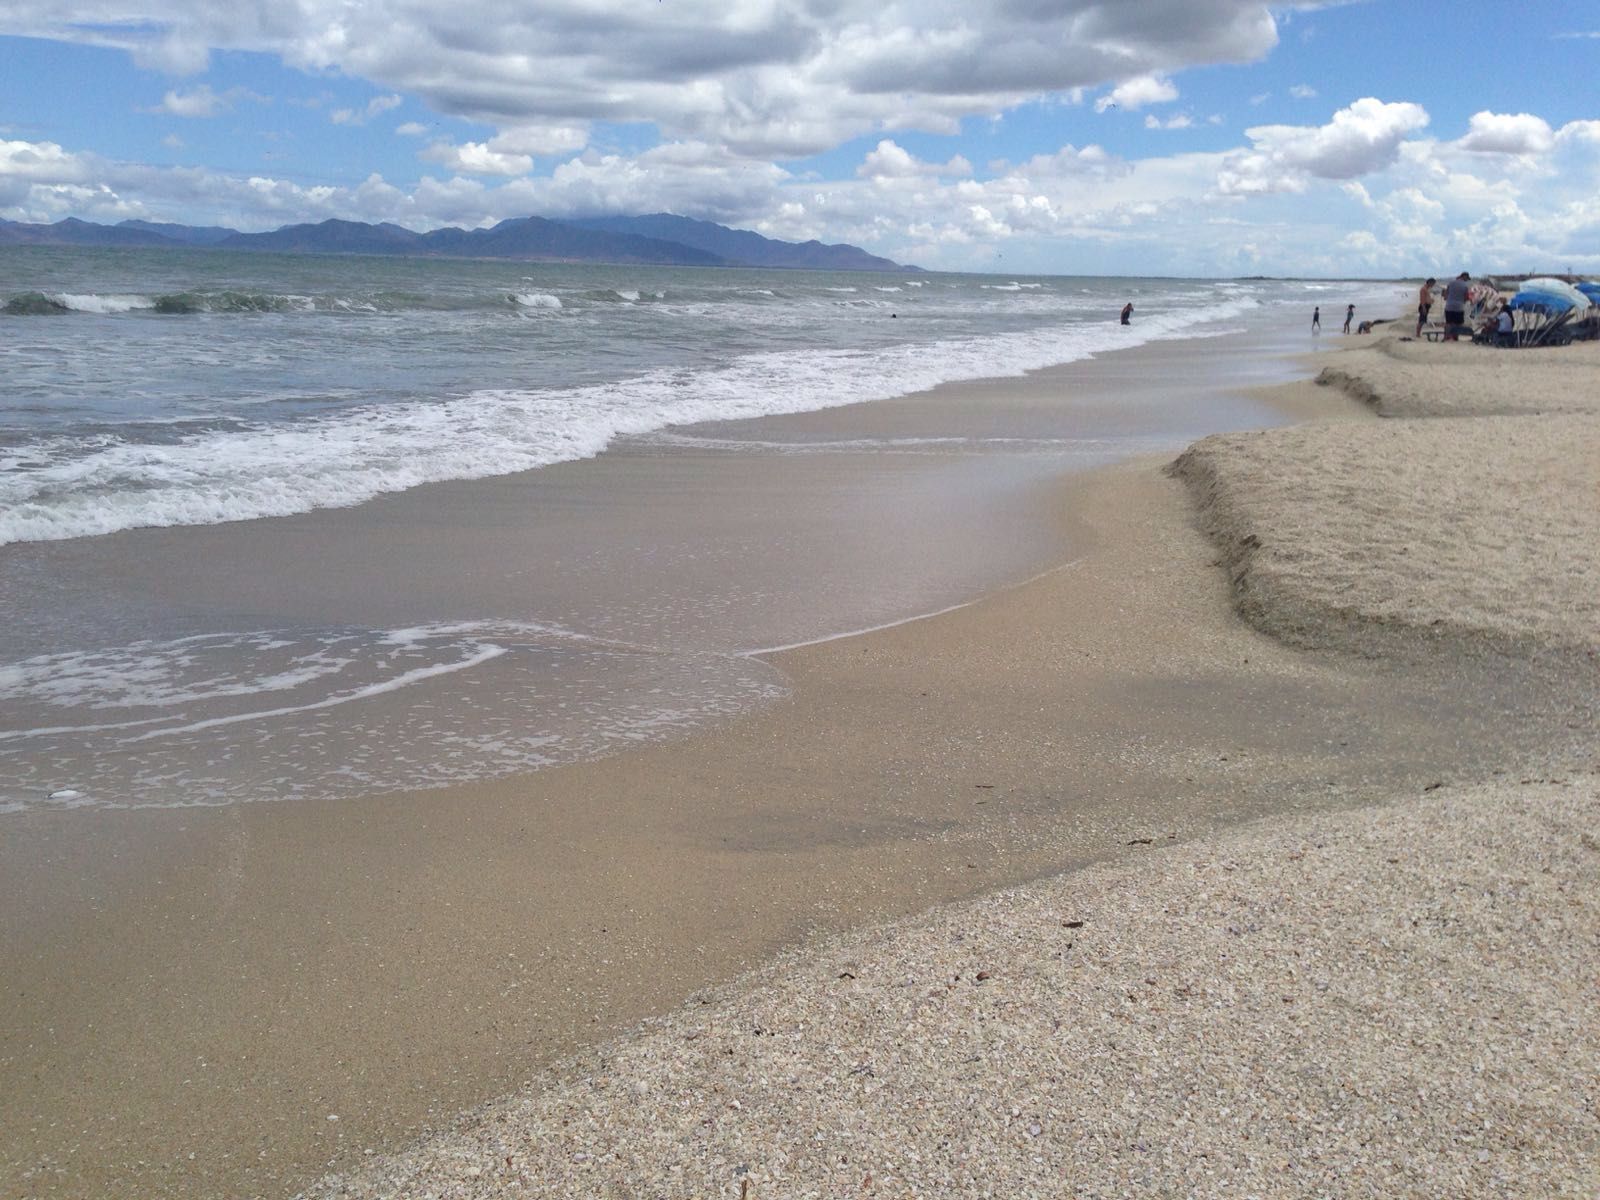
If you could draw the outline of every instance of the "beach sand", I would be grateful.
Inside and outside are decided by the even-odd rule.
[[[313,1195],[739,1195],[842,1194],[891,1179],[900,1194],[1057,1194],[1069,1168],[1079,1195],[1119,1195],[1145,1177],[1167,1190],[1238,1194],[1259,1167],[1263,1194],[1334,1188],[1331,1163],[1376,1181],[1414,1133],[1416,1178],[1451,1196],[1505,1180],[1579,1181],[1594,1164],[1594,1098],[1558,1072],[1595,1075],[1594,1030],[1573,998],[1594,985],[1592,879],[1593,664],[1543,627],[1544,609],[1490,595],[1463,605],[1444,578],[1415,588],[1440,613],[1487,611],[1517,636],[1480,654],[1481,628],[1398,630],[1376,655],[1349,632],[1379,622],[1331,610],[1310,572],[1278,571],[1260,594],[1300,606],[1294,646],[1240,617],[1255,563],[1198,529],[1192,483],[1163,472],[1167,453],[1050,489],[1077,557],[1038,578],[942,616],[769,656],[792,690],[784,702],[688,740],[497,783],[341,803],[148,813],[30,814],[7,841],[3,886],[30,899],[30,922],[5,926],[8,997],[0,1174],[18,1195],[280,1195],[335,1170]],[[1213,535],[1239,522],[1273,552],[1289,539],[1360,536],[1362,521],[1317,518],[1318,489],[1273,491],[1270,444],[1211,442]],[[1276,396],[1288,411],[1345,417],[1320,435],[1372,437],[1387,427],[1338,390],[1302,384]],[[1465,936],[1474,921],[1539,934],[1556,969]],[[1310,449],[1303,469],[1381,474],[1383,461]],[[1536,1053],[1483,1052],[1487,1080],[1459,1054],[1523,1029]],[[1450,1040],[1450,1020],[1512,1012],[1508,1028]],[[1479,576],[1543,560],[1487,555]],[[513,1096],[455,1125],[459,1110],[501,1092]],[[719,989],[796,946],[797,956]]]
[[[325,1196],[986,1195],[1593,1195],[1600,1186],[1599,842],[1600,756],[1596,756],[1596,426],[1592,419],[1485,416],[1446,424],[1344,423],[1207,439],[1178,460],[1242,615],[1322,664],[1395,660],[1469,686],[1525,668],[1545,682],[1544,730],[1524,730],[1549,756],[1545,770],[1457,758],[1458,777],[1397,791],[1378,807],[1262,820],[1245,828],[1134,854],[810,949],[623,1039],[587,1053],[454,1129],[315,1190]],[[1408,382],[1417,394],[1473,385],[1467,371]],[[1495,397],[1489,412],[1518,411],[1516,395]],[[1455,394],[1441,402],[1465,417],[1472,403]],[[1549,379],[1526,353],[1531,385]]]

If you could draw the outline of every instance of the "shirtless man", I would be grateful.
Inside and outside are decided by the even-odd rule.
[[[1422,329],[1427,320],[1433,297],[1433,289],[1437,281],[1434,277],[1429,277],[1420,289],[1418,300],[1418,317],[1416,331],[1417,338],[1421,336]]]

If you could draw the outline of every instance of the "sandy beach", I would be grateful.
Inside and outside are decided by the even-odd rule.
[[[1543,389],[1581,363],[1490,354],[1505,388],[1481,416],[1457,393],[1441,404],[1464,420],[1416,424],[1346,422],[1208,439],[1178,460],[1240,615],[1324,665],[1395,658],[1467,683],[1488,662],[1501,678],[1524,667],[1550,702],[1521,750],[1542,745],[1546,766],[1459,757],[1451,777],[1396,791],[1380,806],[1260,821],[1165,849],[1160,835],[1126,839],[1151,850],[810,949],[624,1040],[583,1056],[449,1132],[316,1191],[326,1196],[653,1195],[1128,1195],[1591,1195],[1600,1183],[1600,1022],[1595,1015],[1600,760],[1594,754],[1600,428],[1592,418],[1486,415],[1538,409],[1518,388]],[[1410,380],[1414,394],[1475,386],[1478,376],[1449,361],[1438,378]],[[1396,373],[1436,369],[1401,346],[1366,352]],[[1385,409],[1383,383],[1369,379],[1363,400]]]
[[[1065,558],[1039,576],[929,619],[760,657],[788,687],[784,700],[682,741],[492,783],[315,805],[78,814],[28,814],[5,844],[7,900],[27,896],[29,919],[4,926],[9,995],[0,1172],[17,1195],[893,1195],[1592,1194],[1597,1180],[1594,829],[1599,420],[1571,398],[1600,366],[1589,347],[1510,354],[1379,340],[1262,400],[1309,424],[1231,435],[1037,487]],[[1039,404],[1061,383],[1044,371],[1003,387]]]

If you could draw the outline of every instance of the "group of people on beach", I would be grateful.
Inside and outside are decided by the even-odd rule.
[[[1446,285],[1444,296],[1444,339],[1453,341],[1458,339],[1460,331],[1466,324],[1468,307],[1472,297],[1472,286],[1469,272],[1463,271]],[[1437,279],[1429,276],[1419,291],[1416,336],[1420,337],[1432,306]]]
[[[1443,299],[1443,340],[1455,341],[1468,323],[1469,313],[1481,308],[1490,293],[1475,288],[1469,272],[1463,271],[1445,285]],[[1430,276],[1419,289],[1416,336],[1420,337],[1427,322],[1434,301],[1438,280]],[[1511,333],[1513,322],[1509,309],[1502,308],[1498,316],[1497,332],[1503,340]],[[1350,334],[1355,312],[1354,303],[1346,307],[1342,333]],[[1312,333],[1321,333],[1320,306],[1314,306],[1312,320]],[[1364,321],[1357,328],[1358,333],[1369,333],[1373,323]]]
[[[1443,341],[1458,341],[1462,331],[1468,328],[1471,317],[1482,311],[1487,303],[1499,293],[1492,287],[1479,287],[1473,283],[1469,272],[1463,271],[1445,285],[1443,301]],[[1434,301],[1437,278],[1429,277],[1420,288],[1415,336],[1421,337]],[[1515,322],[1510,308],[1502,304],[1495,319],[1496,342],[1501,345],[1513,344],[1515,339]]]

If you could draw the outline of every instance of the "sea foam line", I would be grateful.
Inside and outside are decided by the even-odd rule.
[[[0,476],[0,544],[104,534],[137,527],[219,523],[348,506],[430,482],[502,475],[594,456],[620,437],[650,433],[669,426],[810,411],[908,394],[948,382],[1008,376],[1159,340],[1204,335],[1198,328],[1258,306],[1251,298],[1237,298],[1199,309],[1156,315],[1129,329],[1101,322],[866,350],[762,352],[699,370],[658,370],[634,378],[576,388],[539,390],[487,389],[444,400],[373,405],[289,424],[211,431],[163,445],[124,442],[58,448],[53,457]]]
[[[486,643],[475,653],[454,662],[432,664],[407,671],[390,679],[302,705],[286,706],[210,718],[178,726],[150,731],[121,741],[125,745],[162,737],[167,737],[246,722],[331,708],[401,689],[422,680],[471,668],[508,653],[507,647]]]

